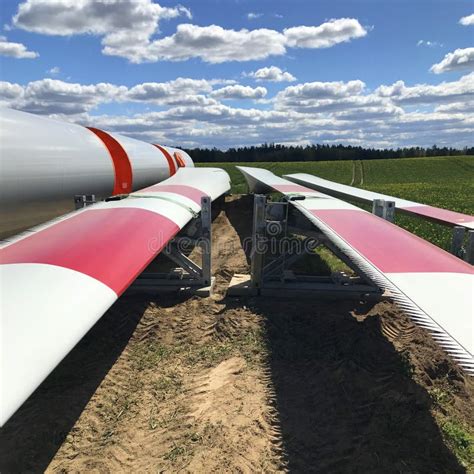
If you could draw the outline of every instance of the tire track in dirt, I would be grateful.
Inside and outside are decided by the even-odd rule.
[[[79,471],[96,469],[102,472],[148,472],[157,470],[196,472],[218,472],[224,459],[231,466],[238,466],[240,472],[254,472],[276,469],[281,463],[281,441],[275,428],[277,419],[267,399],[272,394],[268,389],[269,377],[264,370],[264,361],[261,357],[258,336],[248,341],[245,336],[259,330],[260,318],[243,308],[230,306],[221,302],[226,285],[235,271],[247,271],[245,254],[234,251],[240,247],[239,238],[222,213],[215,222],[213,266],[217,276],[217,294],[209,298],[160,298],[150,305],[144,314],[127,348],[104,380],[73,429],[75,442],[68,438],[51,464],[49,470]]]
[[[350,184],[350,186],[353,186],[355,182],[356,174],[356,161],[352,161],[352,178]]]
[[[43,387],[45,401],[39,408],[30,402],[26,421],[10,427],[8,445],[13,468],[1,472],[40,472],[50,463],[45,472],[322,472],[464,472],[444,443],[434,417],[450,413],[472,425],[473,386],[423,329],[413,325],[405,315],[387,301],[374,306],[350,302],[276,298],[224,298],[224,290],[234,272],[247,273],[248,265],[241,246],[251,221],[250,199],[228,199],[227,212],[216,217],[213,229],[214,250],[213,269],[217,279],[216,294],[209,298],[161,295],[148,302],[125,298],[106,315],[102,329],[85,339],[82,355],[55,374],[51,385]],[[46,418],[58,417],[49,397],[60,392],[63,405],[76,403],[77,394],[87,382],[91,371],[98,371],[101,382],[73,425],[45,456],[38,445],[39,434],[46,438],[51,431],[35,431],[40,410]],[[129,342],[120,346],[105,374],[95,366],[101,355],[110,353],[115,336]],[[83,367],[80,377],[72,375]],[[438,405],[446,397],[448,404]],[[41,463],[34,462],[41,455]]]
[[[352,163],[352,178],[350,184],[350,186],[361,186],[364,184],[365,174],[364,168],[364,164],[363,160],[353,160]]]
[[[360,182],[359,184],[360,186],[364,184],[365,175],[364,168],[364,164],[363,160],[361,160],[359,161],[360,167]]]

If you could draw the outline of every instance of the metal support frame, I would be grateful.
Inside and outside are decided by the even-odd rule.
[[[259,288],[262,282],[264,257],[263,247],[265,240],[265,220],[266,196],[262,195],[254,195],[253,220],[252,244],[251,255],[251,282],[254,287]]]
[[[474,264],[474,231],[469,230],[462,226],[455,226],[452,230],[451,248],[450,253],[458,257],[463,259],[469,263]],[[395,215],[395,202],[382,199],[373,199],[372,212],[375,215],[393,223]],[[466,233],[467,235],[466,244],[464,245]]]
[[[254,195],[253,228],[251,258],[251,273],[249,278],[244,275],[236,275],[229,288],[228,295],[258,294],[275,296],[284,295],[285,297],[310,295],[331,296],[340,295],[358,297],[374,297],[379,298],[383,292],[372,283],[354,263],[331,244],[328,239],[296,211],[290,213],[290,202],[287,198],[279,202],[271,202],[263,195]],[[330,276],[296,274],[289,269],[291,265],[308,255],[308,251],[312,251],[321,245],[326,247],[352,269],[358,276],[351,277],[342,273],[336,273]],[[276,242],[278,246],[272,247]],[[269,258],[270,253],[274,258]],[[286,238],[293,235],[291,239]]]
[[[455,226],[452,231],[451,249],[451,253],[456,256],[461,257],[464,251],[463,245],[465,234],[466,229],[461,226]]]
[[[467,241],[466,245],[464,258],[466,262],[472,265],[474,265],[474,230],[468,230],[467,237]]]
[[[162,253],[178,266],[167,273],[144,272],[139,276],[131,287],[131,291],[161,292],[168,291],[184,291],[203,296],[210,296],[215,281],[211,274],[212,255],[211,246],[212,239],[211,220],[211,198],[207,196],[201,198],[201,214],[186,226],[186,230],[169,242]],[[201,261],[199,266],[186,255],[197,246],[201,247]]]
[[[452,230],[451,246],[450,250],[452,254],[464,260],[469,264],[474,265],[474,230],[466,228],[462,226],[455,226]]]
[[[75,209],[77,210],[88,206],[96,203],[96,196],[93,194],[89,195],[75,195],[74,198]]]
[[[372,212],[373,214],[386,220],[393,223],[395,215],[395,203],[396,202],[382,199],[373,199]]]

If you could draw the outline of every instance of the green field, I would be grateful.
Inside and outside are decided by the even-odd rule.
[[[262,167],[270,170],[278,175],[300,172],[304,172],[349,185],[354,178],[354,185],[367,189],[468,214],[474,214],[474,156],[456,156],[452,157],[444,157],[376,160],[352,162],[353,161],[276,163],[216,163],[211,166],[223,167],[230,175],[232,180],[232,193],[246,193],[245,180],[234,166],[238,165]],[[395,220],[398,224],[424,238],[446,249],[450,246],[451,232],[449,228],[412,217],[398,215]],[[210,166],[209,164],[198,164],[198,166]]]

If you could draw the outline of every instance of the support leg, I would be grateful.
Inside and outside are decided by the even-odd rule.
[[[265,225],[265,217],[266,197],[263,195],[254,195],[253,228],[252,239],[251,262],[251,274],[252,284],[257,288],[261,287],[263,274],[264,253]]]

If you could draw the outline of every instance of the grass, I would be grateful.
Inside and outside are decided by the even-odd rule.
[[[238,165],[267,168],[279,176],[293,173],[304,172],[345,184],[350,184],[353,178],[353,169],[355,165],[355,186],[419,202],[468,214],[474,214],[474,156],[458,156],[454,157],[444,157],[401,159],[373,160],[356,163],[349,161],[318,162],[246,163],[217,163],[212,165],[225,169],[231,177],[233,193],[247,193],[247,187],[243,177],[236,167]],[[397,215],[395,223],[445,249],[450,249],[451,229],[416,217]]]
[[[186,465],[186,459],[190,458],[194,453],[194,449],[198,446],[209,446],[213,444],[213,440],[219,435],[219,426],[215,426],[207,422],[201,432],[195,431],[192,430],[185,435],[185,437],[177,442],[173,442],[173,446],[171,448],[164,456],[164,460],[168,461],[173,465],[180,463],[182,464],[181,469]]]
[[[474,437],[463,423],[451,418],[452,419],[447,419],[440,424],[441,430],[446,443],[451,449],[464,467],[474,466]]]
[[[151,387],[152,393],[155,399],[160,400],[164,400],[170,396],[174,396],[182,391],[183,381],[182,377],[176,370],[172,370],[167,373],[161,376],[156,380],[151,383]]]

